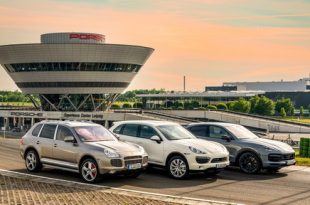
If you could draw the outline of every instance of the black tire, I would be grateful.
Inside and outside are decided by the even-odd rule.
[[[127,177],[132,178],[136,178],[140,176],[142,172],[143,171],[130,171],[132,172],[128,172],[124,175]]]
[[[255,153],[251,152],[244,152],[239,158],[239,166],[241,170],[242,171],[248,174],[253,174],[258,173],[261,169],[262,167],[261,162],[259,158]]]
[[[172,178],[177,179],[183,179],[187,177],[188,177],[189,173],[189,167],[187,162],[185,158],[181,156],[173,156],[168,162],[166,167],[169,174]]]
[[[84,160],[83,161],[80,165],[79,172],[81,176],[81,177],[85,182],[90,183],[94,183],[98,182],[101,178],[99,171],[99,168],[95,160],[91,159],[92,158],[88,158]]]
[[[41,165],[40,159],[36,151],[32,149],[28,151],[27,152],[25,155],[25,163],[26,169],[30,172],[39,172],[42,168],[42,163]]]

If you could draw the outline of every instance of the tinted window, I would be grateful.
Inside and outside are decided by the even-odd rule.
[[[144,125],[141,125],[140,136],[142,138],[147,138],[147,139],[151,138],[151,137],[156,135],[157,136],[158,136],[157,132],[152,128],[148,126]]]
[[[44,138],[53,139],[54,137],[55,130],[57,125],[45,124],[42,129],[40,136],[42,138]]]
[[[180,125],[176,124],[171,124],[173,125],[163,125],[157,126],[157,129],[169,140],[174,140],[191,139],[195,139],[195,136],[192,134],[186,129]]]
[[[70,131],[71,130],[63,126],[59,126],[57,132],[56,136],[56,140],[64,141],[64,138],[67,137],[71,136],[74,137],[73,133]]]
[[[132,124],[126,124],[124,128],[123,127],[123,131],[122,134],[124,135],[137,137],[138,131],[138,125]]]
[[[114,133],[119,134],[120,133],[123,126],[124,125],[120,125],[116,127],[113,131]]]
[[[207,126],[203,126],[199,125],[201,126],[194,126],[189,128],[189,129],[194,135],[199,136],[206,137],[207,131]]]
[[[44,124],[40,124],[38,125],[33,129],[32,134],[34,136],[38,136],[39,133],[43,125]]]
[[[209,126],[209,137],[216,138],[220,138],[225,135],[228,136],[230,136],[230,134],[224,129],[220,127],[214,126]]]

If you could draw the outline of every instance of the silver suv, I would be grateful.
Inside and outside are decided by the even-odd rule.
[[[277,171],[282,167],[292,165],[296,163],[295,158],[295,153],[291,146],[282,142],[260,138],[243,126],[235,124],[227,123],[207,122],[209,123],[195,123],[189,124],[186,128],[199,138],[220,143],[228,149],[231,163],[240,167],[243,172],[250,173],[257,173],[263,168],[273,171]]]
[[[121,142],[108,130],[102,126],[91,122],[63,121],[43,121],[34,125],[22,138],[20,148],[21,155],[25,162],[26,167],[28,171],[33,172],[40,171],[43,166],[47,166],[60,169],[79,173],[85,181],[90,183],[98,180],[102,174],[107,174],[122,173],[131,177],[137,177],[147,165],[148,161],[148,157],[142,146],[129,143]]]

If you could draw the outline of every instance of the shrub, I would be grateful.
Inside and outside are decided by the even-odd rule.
[[[134,103],[133,106],[135,108],[143,108],[143,103]]]
[[[220,110],[228,110],[228,108],[226,104],[224,103],[220,103],[216,105],[217,109]]]
[[[300,116],[303,116],[304,114],[304,107],[302,105],[300,108]]]
[[[132,108],[132,105],[128,103],[124,103],[122,106],[122,108]]]
[[[292,99],[286,98],[282,98],[276,101],[275,110],[279,113],[281,112],[281,108],[284,108],[287,115],[289,115],[289,116],[294,114],[294,106],[291,100]]]
[[[116,104],[112,104],[111,107],[113,109],[120,109],[120,105]]]
[[[207,109],[213,110],[217,110],[217,107],[214,105],[209,105],[208,104]]]
[[[274,115],[275,111],[275,102],[270,99],[264,96],[260,97],[255,96],[257,97],[253,98],[252,97],[250,101],[251,103],[251,112],[256,114],[263,115]]]
[[[199,107],[198,110],[206,110],[206,108],[204,107]]]
[[[245,100],[246,99],[241,98],[237,101],[235,101],[230,104],[229,109],[233,111],[240,112],[249,113],[250,109],[251,109],[251,105],[250,102]]]
[[[280,115],[282,118],[286,117],[286,112],[284,108],[282,107],[280,110]]]

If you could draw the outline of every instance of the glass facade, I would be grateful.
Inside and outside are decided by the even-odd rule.
[[[26,63],[10,64],[6,64],[5,66],[9,72],[25,72],[46,71],[96,71],[117,72],[133,72],[135,73],[139,71],[142,65],[132,64],[110,63],[94,63],[86,62],[88,63],[78,62],[66,62],[52,63],[46,62],[48,63]]]
[[[39,88],[58,87],[89,87],[110,87],[125,88],[130,84],[127,82],[22,82],[20,83],[16,83],[17,86],[21,88]]]

